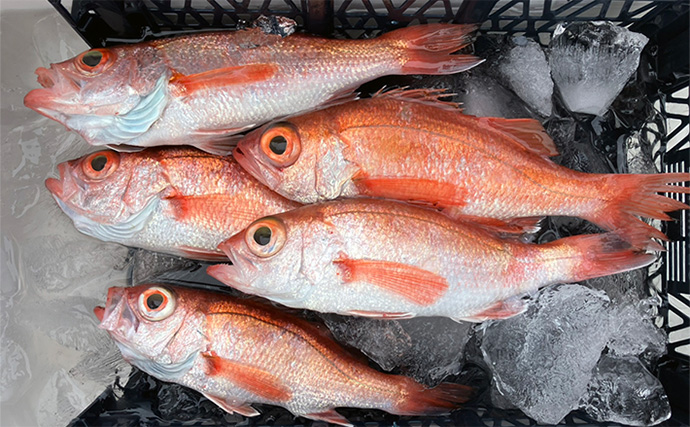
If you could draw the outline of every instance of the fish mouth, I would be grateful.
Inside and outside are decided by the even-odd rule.
[[[126,288],[116,287],[111,287],[108,292],[105,308],[100,306],[94,308],[94,313],[100,321],[99,328],[103,329],[114,335],[118,336],[125,339],[134,334],[139,327],[139,321],[132,309],[129,306],[126,296]]]
[[[63,75],[51,65],[50,69],[41,67],[36,70],[38,84],[42,85],[42,89],[34,89],[27,94],[24,99],[24,105],[29,108],[47,117],[64,124],[68,118],[68,114],[77,114],[83,110],[84,106],[79,103],[77,98],[81,89],[80,85],[70,78]]]
[[[68,163],[60,163],[57,167],[59,175],[59,179],[53,178],[47,178],[45,182],[46,187],[56,200],[60,200],[64,203],[72,198],[80,189],[79,185],[75,182],[70,173],[71,169]]]
[[[251,283],[251,278],[258,273],[258,268],[248,259],[240,254],[234,249],[230,241],[226,241],[218,245],[218,249],[224,252],[230,261],[230,264],[219,264],[207,267],[207,274],[227,285],[241,290],[246,287],[248,283]]]
[[[279,181],[279,177],[278,173],[271,169],[271,167],[264,165],[260,165],[260,161],[253,156],[247,156],[239,144],[233,151],[233,156],[240,166],[257,180],[266,186],[275,190],[277,188]]]

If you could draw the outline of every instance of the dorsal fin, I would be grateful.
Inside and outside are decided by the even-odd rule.
[[[543,157],[551,157],[559,155],[556,147],[553,141],[539,121],[531,119],[515,119],[493,118],[479,118],[480,122],[484,123],[491,128],[498,130],[509,136],[523,147]]]
[[[461,112],[460,103],[442,100],[441,98],[452,97],[455,93],[448,92],[443,88],[429,89],[431,88],[411,89],[404,87],[388,90],[385,86],[370,97],[375,98],[389,98],[403,101],[414,102],[432,106],[459,113]]]

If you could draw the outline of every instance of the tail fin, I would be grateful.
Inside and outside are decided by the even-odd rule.
[[[402,386],[406,393],[404,398],[392,412],[398,415],[438,415],[448,413],[458,408],[472,397],[474,393],[474,388],[465,385],[450,383],[443,383],[432,389],[428,389],[409,378],[403,377],[403,382]]]
[[[450,55],[472,42],[472,33],[477,30],[478,25],[438,24],[428,24],[403,28],[385,34],[378,39],[392,41],[406,48],[406,59],[401,67],[401,74],[430,74],[434,75],[447,74],[452,74],[467,70],[481,63],[483,59],[470,55]]]
[[[657,258],[654,254],[645,253],[635,248],[629,243],[616,233],[604,233],[600,234],[574,236],[557,240],[548,244],[556,246],[565,245],[574,248],[578,261],[571,266],[571,273],[567,280],[574,282],[629,271],[649,265]],[[632,236],[637,238],[640,236]]]
[[[646,248],[656,250],[664,250],[661,246],[652,241],[651,238],[667,240],[666,236],[660,231],[645,223],[635,216],[664,220],[671,219],[665,212],[690,208],[689,206],[679,201],[657,194],[659,192],[690,194],[690,188],[669,184],[674,182],[690,181],[690,173],[668,173],[666,174],[636,175],[614,175],[610,177],[615,196],[609,200],[607,206],[590,216],[585,218],[608,230],[614,230],[633,245],[639,248]]]

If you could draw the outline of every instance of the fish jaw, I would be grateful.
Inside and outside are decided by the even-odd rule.
[[[281,180],[278,172],[273,170],[273,167],[264,163],[257,159],[256,145],[252,146],[246,143],[240,142],[233,152],[233,157],[242,168],[264,185],[280,193],[280,184]]]
[[[117,341],[131,342],[139,327],[139,320],[127,302],[126,289],[117,287],[111,287],[108,292],[106,304],[105,308],[101,310],[94,309],[95,314],[101,321],[98,327],[105,330]]]
[[[30,91],[24,98],[24,105],[45,116],[61,123],[65,124],[69,114],[74,114],[79,111],[83,110],[84,106],[79,105],[79,96],[80,86],[73,80],[57,71],[54,65],[51,65],[50,69],[42,67],[36,69],[37,79],[42,88]]]

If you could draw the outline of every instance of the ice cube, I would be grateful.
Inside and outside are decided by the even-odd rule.
[[[523,36],[511,38],[511,46],[506,51],[498,67],[498,71],[503,79],[514,92],[534,110],[543,116],[550,116],[553,108],[552,98],[554,85],[551,77],[549,64],[541,47],[538,43]]]
[[[511,403],[518,407],[527,415],[542,423],[557,424],[573,409],[577,408],[580,398],[586,391],[592,372],[610,336],[609,298],[602,292],[578,285],[563,285],[542,290],[525,313],[505,320],[485,323],[481,347],[486,362],[492,370],[497,389]]]
[[[418,318],[403,320],[384,320],[331,315],[321,315],[336,339],[358,349],[378,364],[383,370],[390,371],[397,368],[400,373],[407,375],[429,386],[438,385],[445,377],[459,373],[462,367],[463,351],[468,339],[472,324],[463,322],[459,323],[446,318]]]
[[[607,345],[611,353],[617,356],[641,356],[643,360],[650,364],[666,353],[666,347],[668,340],[667,334],[653,323],[650,307],[657,306],[662,302],[659,297],[642,300],[634,304],[624,304],[613,307],[611,338]]]
[[[632,32],[625,28],[617,26],[609,22],[575,22],[565,26],[561,24],[556,29],[550,45],[549,61],[552,77],[566,105],[571,111],[596,115],[602,115],[609,107],[638,67],[641,52],[649,39],[641,34]]]
[[[610,421],[628,425],[638,426],[658,424],[670,418],[671,410],[668,399],[659,380],[648,371],[636,357],[618,357],[610,355],[603,355],[594,369],[591,380],[587,387],[587,393],[582,398],[580,406],[590,416],[596,420],[602,422]]]

